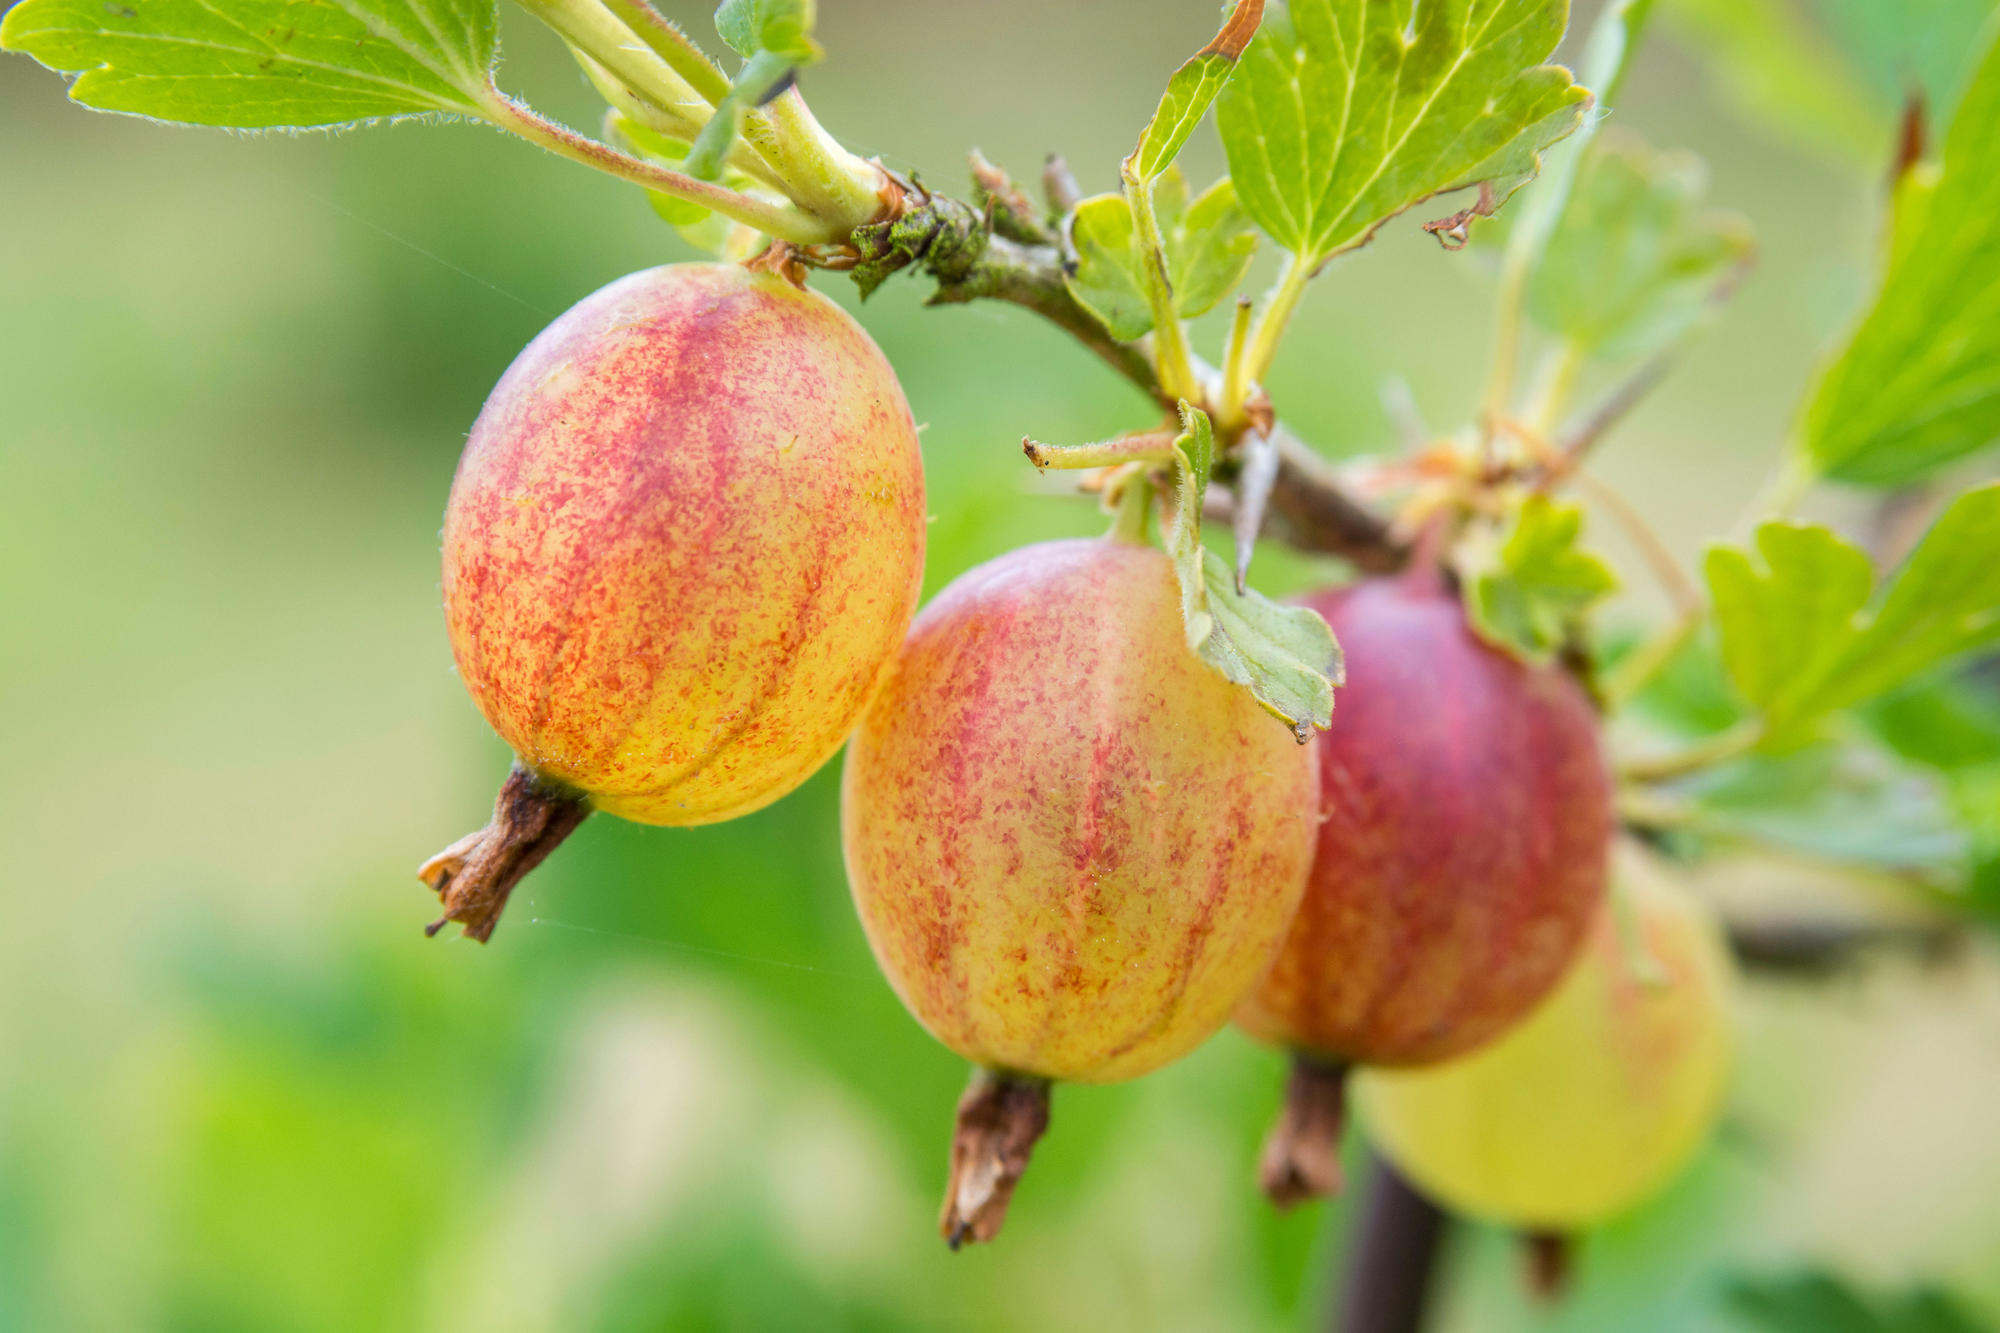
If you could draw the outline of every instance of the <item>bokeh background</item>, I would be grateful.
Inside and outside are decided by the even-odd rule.
[[[1283,1062],[1229,1031],[1174,1068],[1126,1087],[1066,1088],[1000,1245],[951,1256],[932,1229],[950,1116],[966,1070],[908,1019],[875,971],[847,900],[836,834],[837,763],[777,807],[724,826],[681,832],[593,819],[522,888],[491,947],[421,935],[434,903],[412,874],[424,856],[483,821],[507,759],[454,680],[437,601],[439,516],[465,430],[509,358],[558,311],[623,272],[689,255],[636,192],[478,127],[427,124],[292,138],[172,129],[68,106],[59,79],[20,57],[0,59],[0,1157],[0,1330],[96,1330],[1285,1329],[1312,1325],[1331,1297],[1351,1204],[1271,1215],[1249,1184]],[[1586,1241],[1573,1300],[1547,1312],[1522,1296],[1510,1237],[1462,1227],[1446,1253],[1444,1328],[1750,1329],[1738,1283],[1825,1267],[1878,1292],[1948,1286],[1968,1311],[2000,1317],[2000,970],[1979,946],[1944,970],[1888,965],[1832,985],[1759,985],[1744,996],[1742,1066],[1725,1131],[1664,1198]],[[1605,452],[1602,467],[1685,553],[1728,528],[1779,450],[1811,366],[1865,291],[1897,100],[1914,85],[1947,104],[1988,3],[1841,0],[1748,6],[1797,26],[1748,46],[1726,0],[1670,3],[1617,114],[1621,126],[1707,157],[1716,200],[1756,223],[1764,261],[1733,309]],[[831,56],[804,85],[822,119],[854,147],[957,190],[972,145],[1026,178],[1059,149],[1091,189],[1106,189],[1167,72],[1212,29],[1208,0],[1020,0],[1003,8],[907,0],[825,0],[819,29]],[[1028,474],[1017,440],[1103,438],[1139,418],[1138,396],[1025,312],[985,307],[927,311],[905,277],[860,312],[900,372],[924,435],[933,516],[927,589],[1020,542],[1098,529],[1092,508]],[[1330,454],[1389,448],[1379,387],[1399,375],[1435,425],[1463,419],[1483,375],[1489,304],[1476,257],[1445,255],[1406,219],[1318,284],[1269,384],[1288,420]],[[593,99],[552,38],[507,12],[504,84],[583,124]],[[1259,580],[1278,593],[1336,571],[1270,551]],[[1221,169],[1207,132],[1187,159],[1198,180]],[[1618,616],[1652,609],[1640,574]],[[702,5],[666,7],[706,37]]]

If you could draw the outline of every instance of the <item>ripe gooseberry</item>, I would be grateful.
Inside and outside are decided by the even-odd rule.
[[[1244,1028],[1295,1053],[1285,1108],[1259,1166],[1262,1187],[1281,1206],[1337,1190],[1344,1070],[1351,1064],[1423,1065],[1475,1048],[1517,1021],[1556,984],[1576,951],[1605,887],[1614,810],[1594,706],[1560,667],[1527,664],[1477,638],[1458,598],[1433,566],[1369,580],[1304,599],[1331,624],[1346,654],[1348,677],[1334,726],[1314,741],[1320,769],[1322,813],[1310,885],[1277,962],[1238,1012]]]
[[[1132,1078],[1175,1059],[1214,1032],[1271,959],[1300,896],[1311,856],[1317,777],[1311,754],[1243,690],[1204,665],[1188,647],[1173,564],[1160,550],[1112,538],[1030,545],[964,574],[923,611],[849,748],[843,787],[843,844],[853,894],[876,958],[907,1008],[944,1044],[982,1069],[961,1103],[941,1228],[951,1244],[992,1239],[1047,1116],[1050,1080],[1101,1082]]]
[[[489,825],[433,859],[419,873],[442,896],[445,917],[479,940],[491,934],[510,888],[593,808],[648,824],[695,825],[743,815],[787,794],[835,752],[872,694],[917,604],[925,534],[923,478],[915,428],[893,371],[869,336],[831,300],[774,276],[727,265],[682,264],[631,274],[585,299],[536,337],[501,378],[474,426],[453,487],[444,527],[443,594],[453,653],[472,700],[519,758]]]

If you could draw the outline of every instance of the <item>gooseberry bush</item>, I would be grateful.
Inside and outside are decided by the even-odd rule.
[[[2000,495],[1986,450],[2000,435],[2000,50],[1982,48],[1948,116],[1912,105],[1891,174],[1878,283],[1830,345],[1765,490],[1719,507],[1699,582],[1678,568],[1635,506],[1592,477],[1593,455],[1749,277],[1756,248],[1745,222],[1707,206],[1699,163],[1607,123],[1650,21],[1651,0],[1607,0],[1564,67],[1567,0],[1235,0],[1209,38],[1207,5],[1155,6],[1195,42],[1103,194],[1085,197],[1059,157],[1034,193],[975,152],[965,198],[851,152],[807,107],[800,76],[822,58],[811,0],[725,0],[714,16],[728,66],[642,0],[517,0],[565,42],[606,108],[587,132],[554,121],[500,83],[497,0],[19,0],[0,23],[0,44],[68,74],[77,103],[166,122],[271,131],[446,117],[481,122],[635,186],[707,263],[668,263],[585,296],[519,355],[475,422],[445,511],[443,596],[451,647],[472,700],[517,756],[488,823],[422,866],[447,921],[487,940],[513,887],[594,810],[650,824],[698,825],[750,812],[792,791],[847,742],[841,832],[856,909],[884,974],[917,1020],[976,1068],[958,1113],[941,1227],[951,1245],[993,1239],[1050,1114],[1052,1083],[1141,1077],[1235,1020],[1296,1062],[1261,1183],[1281,1205],[1335,1190],[1348,1087],[1370,1142],[1441,1206],[1541,1235],[1585,1229],[1644,1202],[1710,1133],[1726,1102],[1732,962],[1816,965],[1871,936],[1813,920],[1788,933],[1724,920],[1681,880],[1699,859],[1744,844],[1784,848],[1825,877],[1889,881],[1943,931],[1993,911],[2000,721],[1968,665],[2000,636]],[[1157,409],[1113,440],[1023,444],[1025,468],[1071,470],[1108,517],[1103,538],[1028,546],[961,575],[916,616],[926,529],[918,435],[894,371],[864,329],[811,284],[852,280],[863,297],[904,271],[931,283],[934,305],[1005,301],[1054,322]],[[1493,275],[1494,337],[1486,386],[1471,421],[1436,434],[1407,414],[1401,454],[1336,464],[1297,436],[1263,385],[1313,280],[1391,225],[1416,225]],[[1654,625],[1602,623],[1622,574],[1591,546],[1578,494],[1622,526],[1673,610]],[[1293,604],[1264,597],[1249,580],[1260,541],[1334,558],[1344,577]],[[1838,486],[1922,520],[1843,531],[1796,514],[1808,494]],[[1190,182],[1176,158],[1211,117],[1229,175]],[[1242,295],[1260,247],[1278,254],[1270,289]],[[1226,311],[1220,345],[1197,349],[1189,321]]]

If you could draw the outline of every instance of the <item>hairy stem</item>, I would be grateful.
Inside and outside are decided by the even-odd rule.
[[[1287,255],[1278,280],[1267,295],[1251,332],[1244,364],[1243,377],[1246,387],[1259,383],[1266,377],[1278,346],[1302,298],[1312,273],[1298,255]]]
[[[799,205],[827,222],[843,241],[857,227],[868,224],[884,214],[886,197],[892,192],[889,178],[879,166],[856,157],[828,133],[812,114],[798,90],[792,87],[763,107],[748,112],[744,117],[743,136],[776,164],[788,183],[788,195]]]
[[[659,192],[696,203],[767,234],[798,245],[830,244],[845,238],[845,232],[829,228],[827,224],[795,208],[766,201],[678,172],[621,152],[544,117],[490,86],[481,100],[484,116],[493,124],[557,154]]]
[[[720,68],[675,25],[644,0],[602,0],[606,7],[702,98],[712,107],[722,101],[730,90],[730,81]]]
[[[1216,425],[1218,432],[1228,439],[1241,431],[1245,423],[1245,408],[1250,394],[1249,357],[1249,340],[1252,328],[1252,301],[1240,296],[1236,303],[1224,355]]]
[[[1146,290],[1153,317],[1153,349],[1157,380],[1162,397],[1198,401],[1203,397],[1197,385],[1184,329],[1179,318],[1167,266],[1163,239],[1153,205],[1152,182],[1133,176],[1129,159],[1122,173],[1125,196],[1130,207],[1146,273]]]
[[[1025,454],[1038,469],[1083,469],[1137,461],[1168,461],[1174,457],[1176,436],[1172,432],[1160,431],[1127,435],[1108,441],[1071,446],[1049,445],[1024,437],[1022,443]]]

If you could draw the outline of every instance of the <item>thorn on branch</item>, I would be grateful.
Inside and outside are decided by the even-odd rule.
[[[1247,592],[1247,577],[1270,497],[1278,472],[1278,454],[1269,437],[1269,425],[1246,433],[1239,446],[1241,462],[1235,485],[1235,501],[1231,522],[1234,542],[1236,590],[1240,596]]]

